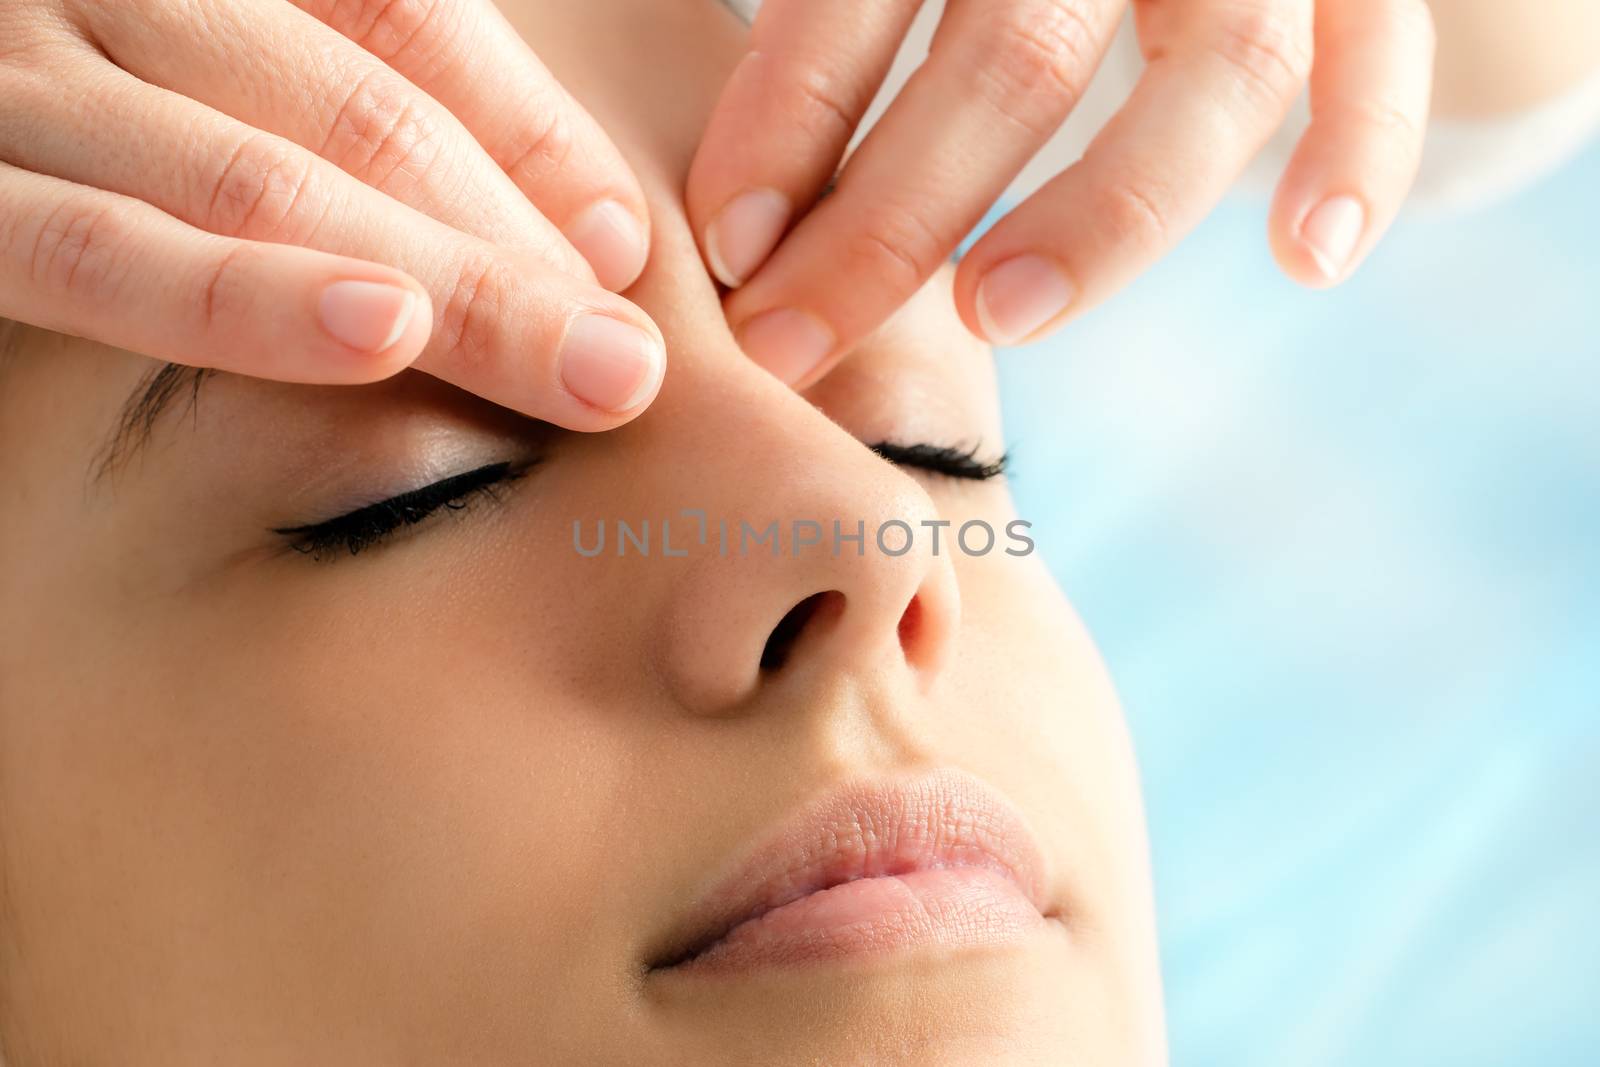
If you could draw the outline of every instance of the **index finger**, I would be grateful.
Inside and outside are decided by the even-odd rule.
[[[603,286],[617,291],[629,286],[642,270],[649,251],[649,216],[642,188],[623,156],[592,116],[567,92],[489,0],[293,0],[300,6],[389,65],[451,111],[525,194],[590,264]]]

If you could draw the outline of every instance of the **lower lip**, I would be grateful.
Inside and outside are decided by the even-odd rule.
[[[1046,921],[1012,878],[985,868],[946,868],[855,880],[807,895],[739,925],[711,947],[674,969],[696,972],[724,972],[788,966],[926,946],[976,946],[1006,944],[1023,938]]]

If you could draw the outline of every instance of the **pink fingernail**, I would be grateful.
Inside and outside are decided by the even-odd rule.
[[[1045,257],[1034,254],[1024,254],[1004,261],[989,270],[977,287],[976,310],[980,328],[991,343],[1001,345],[1015,344],[1032,334],[1067,309],[1076,294],[1075,288],[1061,269]]]
[[[753,360],[786,383],[792,385],[809,375],[834,349],[836,342],[833,332],[816,316],[800,310],[784,308],[765,312],[749,320],[739,331],[738,337],[742,348]]]
[[[560,375],[562,383],[573,395],[597,408],[612,412],[626,411],[638,405],[655,389],[664,371],[665,355],[655,338],[644,330],[610,316],[591,313],[580,316],[568,328],[560,354]]]
[[[400,339],[412,319],[417,303],[416,294],[409,289],[384,283],[348,280],[331,283],[322,291],[318,304],[318,316],[324,330],[343,344],[362,352],[374,354],[385,351]]]
[[[727,287],[736,288],[744,283],[766,259],[783,235],[792,213],[790,200],[775,189],[760,188],[745,192],[731,201],[706,228],[706,247],[711,271]]]
[[[569,225],[565,234],[570,243],[589,263],[603,287],[617,291],[632,283],[643,269],[648,249],[645,232],[636,217],[619,201],[609,199],[600,201],[583,210]]]
[[[1301,238],[1316,263],[1328,280],[1336,281],[1347,271],[1351,259],[1364,231],[1366,216],[1362,203],[1350,196],[1337,196],[1324,201],[1306,217],[1301,227]]]

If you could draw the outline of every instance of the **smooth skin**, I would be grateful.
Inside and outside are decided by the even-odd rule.
[[[298,0],[0,0],[0,315],[188,365],[307,383],[370,383],[410,365],[520,412],[575,430],[610,429],[639,413],[658,387],[665,363],[659,331],[638,306],[613,293],[636,280],[648,254],[649,221],[640,184],[600,125],[577,104],[488,0]]]
[[[932,275],[1074,108],[1130,5],[1147,65],[1136,89],[1082,157],[991,227],[960,262],[955,289],[956,306],[966,327],[997,345],[1034,341],[1117,291],[1171,248],[1211,209],[1282,121],[1309,79],[1313,119],[1281,181],[1269,228],[1273,249],[1284,271],[1304,284],[1323,287],[1348,277],[1390,224],[1415,176],[1429,107],[1434,31],[1424,0],[971,0],[946,2],[927,57],[841,168],[840,161],[921,4],[913,0],[764,0],[744,56],[719,100],[690,174],[687,206],[709,266],[731,292],[726,309],[747,353],[786,380],[804,386],[818,377]],[[837,171],[835,191],[816,202]]]
[[[1016,516],[1005,481],[961,482],[884,463],[864,445],[886,440],[1002,449],[992,355],[953,316],[946,270],[820,386],[799,395],[739,352],[678,196],[702,124],[743,37],[713,5],[546,0],[507,13],[634,161],[656,225],[654,256],[631,293],[672,345],[673,370],[648,413],[608,434],[558,433],[419,372],[367,386],[314,387],[219,373],[159,422],[145,447],[95,479],[109,427],[153,362],[103,345],[26,330],[0,368],[0,989],[0,1042],[8,1067],[143,1067],[432,1064],[745,1065],[877,1064],[1155,1067],[1164,1060],[1151,890],[1134,762],[1119,707],[1093,645],[1036,555],[951,553],[951,531],[974,519],[1000,530]],[[915,949],[707,981],[651,971],[698,899],[795,812],[847,782],[919,775],[944,767],[983,779],[1020,809],[1045,855],[1048,902],[1063,918],[1002,946]],[[573,521],[675,519],[685,507],[732,520],[951,521],[940,555],[923,536],[913,552],[579,556]],[[319,561],[296,554],[271,529],[314,521],[481,464],[539,458],[523,478],[362,555]],[[800,630],[781,668],[761,669],[762,648],[792,607],[823,592],[837,609]]]

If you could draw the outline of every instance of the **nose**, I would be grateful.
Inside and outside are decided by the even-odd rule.
[[[960,602],[948,545],[930,538],[938,510],[924,489],[780,384],[753,367],[722,379],[721,389],[749,391],[749,397],[724,396],[716,443],[683,462],[682,499],[695,502],[680,510],[684,557],[666,562],[677,563],[654,630],[656,666],[679,706],[699,715],[736,715],[768,686],[795,675],[903,673],[922,691],[936,681],[959,625]],[[684,414],[670,408],[652,413],[656,431],[673,435],[672,421]]]

